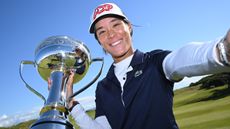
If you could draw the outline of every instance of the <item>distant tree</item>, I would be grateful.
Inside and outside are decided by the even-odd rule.
[[[227,84],[228,88],[226,89],[230,89],[230,73],[222,73],[220,74],[216,74],[208,76],[205,77],[196,82],[192,82],[189,86],[190,87],[194,86],[201,85],[200,88],[204,88],[207,89],[220,86]]]

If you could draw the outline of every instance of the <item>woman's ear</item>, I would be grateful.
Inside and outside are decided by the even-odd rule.
[[[128,23],[130,34],[131,38],[133,34],[133,28],[131,23],[130,22]]]
[[[132,32],[132,26],[130,22],[128,24],[130,32]]]

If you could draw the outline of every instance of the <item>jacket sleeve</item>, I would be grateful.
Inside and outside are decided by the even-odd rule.
[[[224,67],[224,65],[218,61],[216,50],[217,43],[219,43],[220,39],[217,40],[209,42],[193,42],[186,45],[175,51],[174,51],[167,55],[163,62],[163,69],[167,79],[171,80],[172,81],[179,81],[183,79],[185,77],[199,76],[203,75],[212,74],[230,71],[230,67]]]
[[[111,127],[106,117],[104,116],[96,117],[96,119],[93,119],[88,115],[80,104],[79,104],[75,106],[71,112],[71,114],[79,127],[82,129],[111,129]]]

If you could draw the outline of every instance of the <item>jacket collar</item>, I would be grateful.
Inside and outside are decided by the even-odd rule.
[[[140,51],[137,49],[134,53],[134,55],[131,61],[130,66],[135,67],[135,66],[140,64],[143,63],[144,59],[144,53]],[[114,65],[111,65],[107,74],[107,77],[111,79],[114,77],[115,77],[114,70]]]
[[[130,64],[130,66],[134,67],[135,66],[140,64],[143,63],[144,59],[144,53],[140,51],[137,49],[135,52]]]

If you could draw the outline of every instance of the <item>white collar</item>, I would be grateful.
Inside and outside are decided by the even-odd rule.
[[[112,64],[115,66],[114,71],[115,75],[118,76],[123,74],[123,75],[132,70],[132,67],[129,67],[130,64],[134,54],[132,54],[132,55],[121,61],[117,63]]]

